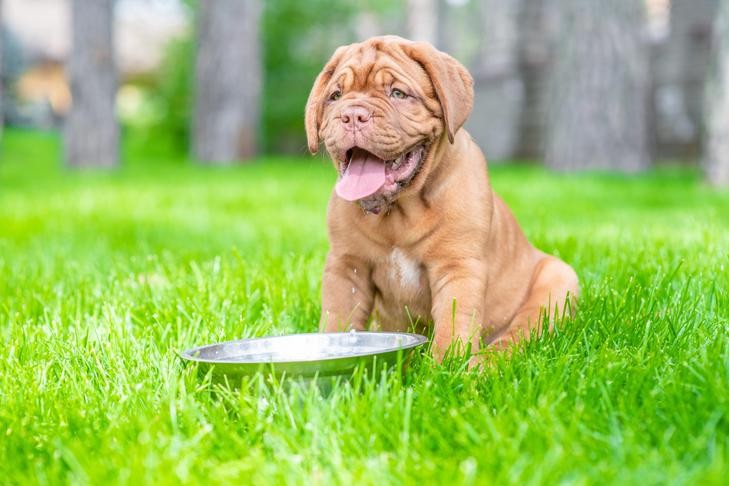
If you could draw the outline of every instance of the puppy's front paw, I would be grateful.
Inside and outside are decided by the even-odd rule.
[[[460,338],[450,339],[445,343],[441,340],[435,338],[431,348],[431,352],[436,362],[440,364],[445,360],[455,359],[462,363],[468,360],[469,370],[478,363],[478,357],[480,356],[479,347],[479,343],[475,341],[470,343],[466,343]]]

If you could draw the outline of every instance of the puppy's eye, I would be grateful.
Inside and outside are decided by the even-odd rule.
[[[391,90],[390,96],[397,99],[405,99],[408,95],[400,89],[395,88]]]
[[[341,91],[339,90],[337,90],[332,93],[331,93],[329,97],[329,101],[335,101],[341,98]]]

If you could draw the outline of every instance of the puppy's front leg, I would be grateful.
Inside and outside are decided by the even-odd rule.
[[[436,262],[428,269],[432,296],[432,316],[434,321],[433,352],[435,358],[440,362],[444,358],[446,351],[452,343],[457,342],[462,346],[461,351],[465,351],[465,346],[471,343],[471,353],[475,353],[479,349],[483,315],[483,307],[485,287],[485,271],[481,262],[475,259],[459,259],[457,260]]]
[[[330,252],[327,257],[322,284],[322,310],[320,322],[320,330],[329,332],[344,331],[351,329],[363,330],[371,313],[374,299],[374,288],[371,278],[371,267],[359,258],[349,255],[334,255]]]

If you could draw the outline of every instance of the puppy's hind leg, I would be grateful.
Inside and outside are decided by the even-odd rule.
[[[527,297],[512,319],[510,324],[500,335],[496,336],[492,344],[498,347],[506,347],[522,339],[529,339],[532,328],[540,335],[545,317],[549,320],[549,331],[553,327],[555,315],[561,317],[567,312],[574,313],[577,298],[579,294],[579,284],[577,275],[571,267],[555,257],[547,256],[536,265]]]

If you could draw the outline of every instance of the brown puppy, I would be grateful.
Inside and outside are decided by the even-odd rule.
[[[305,120],[309,149],[315,154],[322,139],[340,175],[328,208],[330,247],[323,276],[321,328],[330,331],[365,328],[371,316],[374,329],[407,330],[411,323],[434,325],[434,354],[439,360],[455,340],[470,344],[473,353],[481,342],[508,344],[540,327],[544,315],[553,316],[564,311],[566,300],[578,296],[578,280],[571,266],[530,246],[510,211],[489,185],[484,155],[462,127],[473,107],[472,77],[460,63],[426,43],[416,43],[390,35],[338,48],[316,80],[307,103]]]

